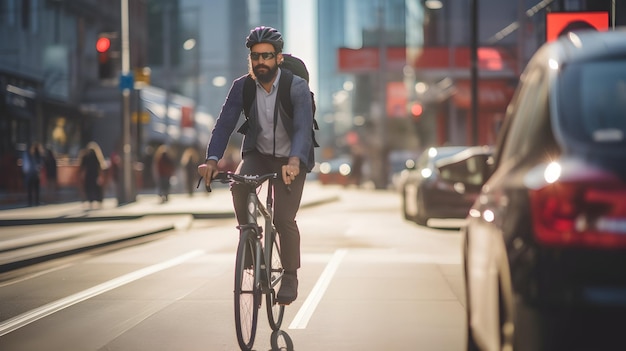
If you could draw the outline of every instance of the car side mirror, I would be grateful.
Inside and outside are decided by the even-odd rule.
[[[488,177],[490,168],[488,160],[492,157],[485,155],[479,155],[456,161],[457,162],[444,163],[437,166],[441,180],[454,184],[455,183],[461,183],[466,186],[482,186],[486,181]]]

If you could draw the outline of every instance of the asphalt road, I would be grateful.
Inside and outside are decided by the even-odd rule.
[[[0,350],[238,350],[234,329],[232,293],[234,254],[237,241],[234,219],[230,218],[193,219],[188,225],[134,241],[71,255],[0,275]],[[426,228],[404,221],[401,216],[399,195],[392,192],[335,188],[336,201],[302,209],[297,219],[302,233],[302,267],[299,272],[299,297],[287,310],[280,335],[272,334],[266,320],[265,309],[261,310],[255,350],[272,350],[272,337],[286,350],[286,337],[299,350],[462,350],[464,341],[464,294],[460,262],[460,236],[458,231]]]

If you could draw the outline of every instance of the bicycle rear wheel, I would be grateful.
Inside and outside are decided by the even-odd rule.
[[[279,330],[282,323],[284,312],[284,305],[279,305],[276,301],[276,297],[281,285],[282,277],[284,272],[280,256],[280,239],[276,231],[271,232],[272,237],[271,244],[269,248],[270,266],[270,279],[269,286],[270,288],[266,295],[266,307],[270,326],[274,332],[275,331]]]
[[[255,233],[252,231],[248,231],[241,234],[236,257],[235,272],[234,301],[235,323],[237,338],[239,344],[242,350],[251,350],[254,342],[256,331],[261,292],[259,284],[259,279],[255,275]]]

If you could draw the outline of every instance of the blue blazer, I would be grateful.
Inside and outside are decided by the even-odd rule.
[[[295,74],[291,86],[290,96],[294,108],[292,117],[288,116],[284,109],[280,105],[278,95],[276,105],[279,109],[279,116],[291,140],[291,146],[290,157],[298,157],[301,162],[301,166],[306,168],[309,173],[314,165],[314,149],[312,129],[313,123],[312,99],[308,84],[305,80]],[[243,92],[244,84],[247,74],[236,79],[231,87],[212,132],[212,135],[207,148],[206,159],[213,158],[222,159],[229,140],[243,114]],[[250,108],[249,128],[243,140],[241,151],[244,153],[255,150],[258,131],[258,124],[256,103]]]

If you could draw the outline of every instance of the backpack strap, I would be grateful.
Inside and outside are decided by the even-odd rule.
[[[289,115],[290,118],[293,118],[293,106],[290,95],[293,78],[294,74],[290,70],[286,69],[282,69],[281,75],[279,83],[279,88],[278,92],[281,104],[285,110]],[[313,143],[315,147],[320,146],[316,140],[314,130],[319,130],[317,121],[313,117],[313,128],[312,132],[313,136]],[[314,98],[314,94],[315,93],[311,92],[312,110],[313,115],[315,115],[316,107]]]
[[[282,69],[280,78],[279,83],[279,87],[278,92],[281,104],[285,110],[288,114],[290,118],[293,118],[293,105],[291,99],[291,87],[293,79],[293,74],[290,70],[286,69]]]

